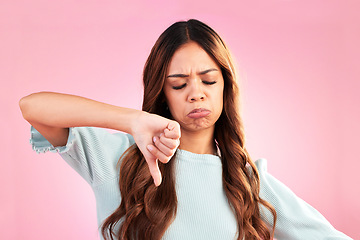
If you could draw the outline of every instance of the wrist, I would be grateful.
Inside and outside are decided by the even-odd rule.
[[[145,120],[142,120],[148,117],[149,113],[144,111],[139,110],[135,110],[131,113],[131,117],[128,119],[131,119],[129,123],[129,128],[128,133],[133,136],[138,130],[140,126],[141,128],[142,123],[141,122]]]

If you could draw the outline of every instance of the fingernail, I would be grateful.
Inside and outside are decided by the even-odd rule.
[[[152,151],[154,149],[152,145],[147,145],[147,149],[150,151]]]
[[[155,144],[156,141],[156,137],[153,137],[153,141]]]

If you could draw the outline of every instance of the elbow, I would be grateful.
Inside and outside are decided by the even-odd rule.
[[[31,96],[26,96],[22,98],[21,98],[19,102],[19,105],[23,118],[27,120],[28,110],[28,104],[29,106],[28,101],[29,103],[28,98]]]
[[[31,111],[33,104],[34,95],[36,95],[36,93],[34,93],[20,99],[19,102],[19,106],[22,113],[23,118],[28,121],[30,121],[31,115]]]

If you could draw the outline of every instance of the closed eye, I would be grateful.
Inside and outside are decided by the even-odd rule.
[[[184,88],[186,85],[186,83],[183,84],[179,86],[173,86],[172,88],[176,90],[178,90]]]
[[[210,81],[212,82],[206,81],[201,81],[205,84],[208,85],[212,85],[216,83],[216,81]]]

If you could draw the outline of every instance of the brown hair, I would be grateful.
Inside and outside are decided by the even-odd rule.
[[[152,113],[171,118],[170,113],[167,109],[163,88],[169,63],[176,50],[185,43],[193,41],[200,45],[220,67],[224,78],[223,110],[215,125],[214,137],[220,151],[223,171],[223,186],[228,200],[237,219],[238,233],[237,239],[272,239],[275,227],[276,217],[275,209],[268,203],[259,197],[259,191],[260,187],[258,171],[244,146],[244,138],[243,124],[238,111],[239,95],[234,66],[228,49],[221,38],[212,28],[197,20],[192,19],[187,21],[176,22],[164,31],[154,45],[144,67],[143,79],[144,87],[143,110]],[[176,216],[177,204],[177,199],[175,187],[174,161],[170,160],[167,164],[158,163],[164,179],[159,187],[155,187],[146,162],[139,149],[134,144],[121,156],[120,178],[119,183],[121,194],[121,203],[114,213],[104,221],[101,231],[105,239],[122,239],[126,240],[139,239],[160,239]],[[260,203],[273,214],[273,224],[271,232],[260,216]]]

